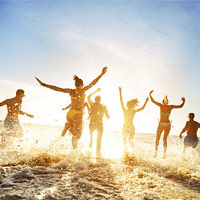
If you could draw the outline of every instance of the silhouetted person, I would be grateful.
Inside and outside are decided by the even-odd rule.
[[[99,87],[97,90],[96,90],[88,96],[88,100],[90,107],[90,116],[89,114],[90,120],[89,128],[90,132],[90,142],[89,147],[92,148],[93,140],[93,135],[94,131],[97,131],[97,143],[96,148],[97,156],[101,156],[101,143],[103,132],[103,120],[104,114],[109,120],[110,118],[110,116],[107,109],[105,105],[101,104],[101,98],[99,95],[95,97],[95,102],[93,102],[91,98],[93,95],[101,90]]]
[[[9,136],[18,137],[22,137],[23,135],[23,130],[20,124],[18,117],[19,113],[21,115],[25,115],[32,118],[35,117],[32,115],[21,111],[21,106],[23,97],[25,96],[24,91],[25,90],[19,89],[16,92],[16,96],[10,99],[7,99],[0,103],[0,106],[2,106],[6,105],[7,107],[7,115],[4,121],[4,126],[2,134],[1,132],[2,138],[2,142],[3,144],[6,140],[6,137]]]
[[[171,127],[171,123],[169,118],[171,113],[172,109],[178,108],[182,108],[183,107],[185,102],[185,98],[183,96],[182,99],[182,104],[178,105],[168,105],[168,100],[167,96],[165,96],[162,102],[162,104],[158,102],[153,99],[152,94],[155,91],[153,90],[149,93],[151,101],[156,105],[160,107],[160,119],[159,124],[157,130],[156,136],[155,149],[155,153],[154,158],[155,156],[156,158],[158,149],[160,137],[163,131],[164,131],[163,144],[164,151],[164,155],[163,158],[167,157],[166,156],[167,146],[167,138],[169,134]]]
[[[68,125],[66,122],[62,132],[62,136],[64,136],[66,133],[68,129]],[[84,103],[84,109],[86,107],[88,111],[89,114],[90,110],[89,106],[87,102]],[[64,108],[62,108],[63,111],[69,109],[71,106],[71,104],[70,104]],[[66,117],[67,119],[67,116]]]
[[[146,100],[144,104],[141,108],[137,109],[139,103],[138,99],[131,99],[131,100],[127,102],[126,106],[128,107],[126,109],[123,102],[122,93],[122,87],[119,87],[119,92],[121,105],[123,113],[124,118],[123,133],[123,142],[125,146],[128,142],[132,147],[133,145],[133,139],[135,132],[135,128],[133,122],[134,117],[136,113],[142,111],[145,107],[149,99],[150,98],[146,98]]]
[[[70,103],[69,105],[61,109],[63,110],[63,111],[68,109],[72,106],[71,105]],[[84,107],[87,107],[89,113],[89,109],[90,109],[88,104],[89,103],[85,102]]]
[[[96,84],[101,77],[106,73],[108,67],[104,67],[100,75],[88,85],[84,87],[83,80],[79,78],[75,75],[74,77],[75,83],[75,89],[66,88],[62,88],[44,83],[37,78],[36,79],[40,84],[40,85],[59,92],[67,93],[70,95],[71,99],[71,104],[70,109],[67,114],[67,121],[63,130],[62,135],[64,136],[67,130],[71,131],[72,137],[72,145],[74,149],[77,148],[77,143],[80,138],[82,134],[82,120],[83,112],[85,101],[85,92]]]
[[[188,117],[189,119],[189,121],[187,121],[185,126],[181,132],[179,136],[181,139],[182,137],[182,135],[185,131],[187,134],[187,135],[184,139],[184,146],[183,153],[185,153],[186,149],[189,147],[195,148],[198,144],[199,141],[197,135],[198,128],[200,128],[200,123],[196,121],[194,121],[195,114],[193,113],[189,113]]]

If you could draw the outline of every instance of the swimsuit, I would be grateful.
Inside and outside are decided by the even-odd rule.
[[[69,110],[67,113],[67,117],[71,118],[72,120],[74,116],[74,115],[81,114],[83,114],[83,112],[79,110]]]
[[[198,137],[187,135],[184,139],[184,145],[190,147],[195,148],[197,146],[199,139],[198,141]]]
[[[160,122],[160,125],[163,125],[165,127],[169,126],[171,123],[169,122]]]
[[[4,121],[3,132],[2,130],[3,134],[4,134],[16,137],[23,137],[23,130],[18,119],[8,118],[7,117]]]

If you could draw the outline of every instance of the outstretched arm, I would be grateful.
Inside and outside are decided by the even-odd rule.
[[[151,90],[149,94],[151,101],[155,104],[159,106],[161,106],[161,103],[158,102],[153,99],[152,94],[154,91],[155,90]]]
[[[136,112],[138,112],[144,109],[146,105],[149,100],[149,98],[147,97],[145,102],[143,106],[141,108],[137,109],[136,108]]]
[[[186,123],[185,127],[184,127],[179,136],[181,138],[182,138],[182,134],[188,129],[188,123]]]
[[[24,112],[20,110],[19,111],[18,113],[22,115],[25,115],[31,118],[34,118],[34,115],[29,114]]]
[[[86,91],[95,85],[99,80],[107,71],[107,67],[104,67],[102,70],[101,74],[88,85],[84,87],[85,92]]]
[[[94,104],[93,103],[93,101],[91,99],[92,96],[96,93],[102,90],[100,89],[102,88],[97,88],[96,90],[89,95],[88,95],[87,99],[90,105]]]
[[[174,108],[182,108],[184,106],[185,102],[185,98],[183,96],[181,100],[182,100],[182,103],[179,105],[171,105],[173,109]]]
[[[63,110],[68,110],[66,109],[70,108],[71,104],[70,104],[64,108],[61,109]]]
[[[123,112],[126,110],[123,102],[122,93],[122,87],[119,87],[119,89],[120,101]]]
[[[39,79],[36,77],[35,78],[39,83],[40,85],[53,90],[65,93],[71,93],[71,89],[67,88],[62,88],[55,86],[44,83]]]
[[[4,100],[4,101],[0,103],[0,106],[3,106],[7,104],[8,100]]]

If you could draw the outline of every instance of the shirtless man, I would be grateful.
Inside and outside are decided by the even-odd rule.
[[[154,157],[157,157],[157,153],[159,144],[160,137],[163,131],[164,131],[163,144],[164,149],[164,153],[163,158],[167,157],[166,156],[167,146],[167,140],[169,133],[171,129],[171,123],[169,118],[171,113],[172,109],[182,108],[183,107],[185,102],[185,98],[183,96],[182,99],[182,103],[179,105],[168,105],[168,100],[167,96],[165,96],[162,102],[163,103],[160,103],[154,100],[153,96],[152,98],[152,93],[155,91],[153,90],[149,93],[151,101],[156,105],[160,107],[160,119],[159,124],[157,130],[156,136],[155,149],[155,153]]]
[[[7,136],[20,137],[24,136],[23,135],[23,130],[20,124],[18,117],[19,114],[29,116],[27,117],[33,118],[34,116],[25,112],[21,111],[21,106],[23,97],[25,96],[24,94],[24,90],[20,89],[19,88],[16,92],[16,96],[10,99],[7,99],[0,103],[0,106],[2,106],[6,105],[7,107],[7,115],[5,120],[4,121],[4,128],[2,133],[1,134],[2,137],[1,140],[2,143],[5,143],[6,139]]]
[[[198,144],[199,141],[197,135],[197,131],[199,127],[200,129],[200,123],[196,121],[194,121],[195,114],[193,113],[189,113],[188,117],[189,119],[189,121],[187,121],[185,126],[181,132],[179,136],[181,139],[182,137],[182,135],[185,131],[187,134],[187,135],[184,139],[184,146],[183,153],[185,154],[186,149],[189,147],[195,148]]]
[[[101,143],[103,132],[103,120],[104,114],[109,120],[110,118],[110,116],[107,109],[105,105],[101,104],[101,98],[99,95],[95,97],[95,102],[93,102],[91,98],[93,95],[101,90],[99,87],[97,90],[92,93],[88,96],[88,100],[90,107],[90,122],[89,126],[90,134],[90,142],[89,147],[92,148],[93,140],[93,134],[96,129],[97,133],[97,141],[96,150],[97,156],[101,156]]]

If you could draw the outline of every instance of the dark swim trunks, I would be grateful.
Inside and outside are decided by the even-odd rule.
[[[192,136],[187,135],[184,139],[184,144],[185,146],[195,148],[198,144],[198,140],[199,142],[198,137]]]
[[[3,135],[4,134],[15,137],[23,137],[23,130],[20,124],[19,120],[15,119],[6,118],[4,121],[3,131]]]

